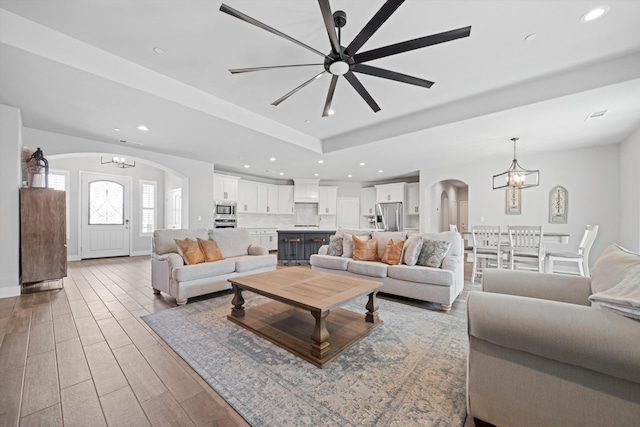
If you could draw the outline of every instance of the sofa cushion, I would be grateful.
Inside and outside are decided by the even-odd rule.
[[[372,277],[383,278],[387,276],[387,264],[379,262],[364,261],[354,260],[350,260],[347,267],[347,270],[352,273]]]
[[[343,240],[345,240],[341,237],[337,237],[336,235],[332,235],[331,237],[330,235],[330,241],[327,250],[327,255],[334,256],[340,256],[340,258],[343,254]]]
[[[423,240],[421,235],[417,234],[408,237],[405,243],[404,248],[404,263],[410,266],[414,266],[417,261],[423,244]]]
[[[349,233],[343,233],[343,252],[342,256],[346,258],[353,258],[354,244],[353,235]],[[368,234],[364,235],[355,235],[362,241],[367,241],[372,237]]]
[[[395,243],[406,240],[406,232],[392,232],[378,231],[374,231],[371,236],[377,239],[378,245],[378,256],[381,260],[387,244],[392,239]]]
[[[348,264],[350,260],[346,258],[338,257],[330,255],[324,255],[312,254],[310,260],[310,264],[315,267],[335,270],[346,271]]]
[[[235,263],[235,271],[238,273],[242,273],[258,269],[270,267],[275,267],[277,263],[277,255],[268,255],[254,256],[248,255],[246,256],[236,257],[232,259]]]
[[[387,242],[381,260],[384,264],[395,265],[400,264],[402,260],[403,248],[405,241],[403,240],[396,243],[392,239]]]
[[[440,267],[442,261],[447,253],[451,243],[447,241],[438,240],[424,239],[421,251],[416,264],[418,265],[436,268]]]
[[[203,253],[205,262],[211,262],[220,260],[224,259],[221,252],[218,247],[215,241],[211,240],[205,240],[197,237],[197,241],[201,251]]]
[[[179,282],[183,282],[193,280],[218,276],[234,272],[235,270],[235,262],[232,260],[220,260],[220,261],[200,263],[200,264],[179,267],[173,270],[174,279]]]
[[[593,293],[603,292],[611,288],[621,282],[632,269],[640,264],[640,255],[629,251],[616,244],[612,244],[600,255],[591,271],[591,289]]]
[[[203,263],[205,259],[199,245],[196,241],[187,238],[183,240],[175,239],[175,242],[178,249],[178,252],[183,259],[186,265],[191,265],[196,264]]]
[[[388,266],[387,272],[387,276],[391,278],[412,282],[429,284],[433,284],[445,286],[454,286],[455,282],[455,277],[452,271],[435,268],[420,266],[395,265],[393,266]]]
[[[370,261],[380,261],[377,251],[377,239],[372,238],[366,241],[355,235],[353,238],[354,245],[353,250],[353,260]]]
[[[153,234],[152,245],[152,251],[158,254],[173,253],[179,253],[175,242],[175,238],[181,240],[187,238],[195,241],[199,237],[203,239],[208,239],[208,229],[161,229],[159,230],[155,230]]]
[[[247,229],[241,228],[217,228],[209,231],[209,237],[211,240],[215,240],[224,258],[228,258],[240,256],[248,255],[248,248],[251,244],[251,240]]]

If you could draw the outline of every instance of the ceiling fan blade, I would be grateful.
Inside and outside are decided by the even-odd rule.
[[[325,25],[330,41],[333,53],[340,54],[340,45],[336,33],[334,20],[330,5],[328,0],[318,0],[319,5],[322,13]]]
[[[271,105],[276,106],[291,96],[298,91],[314,81],[315,80],[319,78],[327,72],[323,71],[302,84],[286,94],[277,100],[272,103]]]
[[[329,88],[323,111],[322,117],[325,117],[329,115],[329,112],[334,94],[337,82],[339,76],[333,74],[332,79]]]
[[[327,56],[323,53],[293,38],[269,26],[234,9],[228,6],[223,3],[220,8],[220,12],[221,11],[242,20],[288,40],[317,54],[323,57]]]
[[[351,71],[350,71],[343,75],[351,85],[360,95],[371,108],[375,112],[381,111],[378,105],[371,96],[361,83]]]
[[[470,36],[471,26],[467,27],[461,28],[427,36],[367,51],[360,54],[356,54],[353,58],[356,63],[360,63],[393,55],[429,46],[454,40]]]
[[[345,50],[351,56],[357,53],[357,52],[366,42],[397,9],[405,0],[387,0],[385,3],[351,42]]]
[[[353,70],[353,71],[374,76],[419,86],[429,88],[434,84],[434,82],[388,70],[363,64],[355,64]]]
[[[296,67],[315,66],[321,66],[325,64],[296,64],[292,65],[269,66],[261,67],[244,68],[234,69],[229,69],[230,74],[236,74],[249,72],[258,71],[268,70],[282,68]]]

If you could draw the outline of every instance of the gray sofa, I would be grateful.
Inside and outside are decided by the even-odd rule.
[[[469,416],[497,426],[637,426],[640,419],[640,322],[619,313],[590,306],[590,299],[597,302],[597,295],[602,294],[603,282],[610,281],[610,286],[621,285],[633,265],[640,266],[640,255],[629,255],[611,246],[595,264],[591,278],[544,273],[502,270],[485,270],[483,277],[483,292],[471,291],[467,300],[469,341],[467,399]],[[637,277],[631,280],[638,286]]]
[[[464,274],[463,243],[461,235],[457,232],[445,231],[447,232],[422,234],[423,239],[440,240],[449,241],[451,245],[439,268],[435,268],[418,265],[411,266],[406,264],[390,265],[381,262],[356,260],[346,257],[327,255],[328,245],[321,246],[318,254],[311,255],[310,262],[313,270],[369,279],[382,282],[381,292],[439,304],[443,311],[450,311],[451,305],[464,288]],[[356,235],[368,234],[378,239],[378,245],[384,247],[390,236],[397,243],[398,237],[407,238],[407,233],[375,231],[351,230],[340,229],[336,233],[335,237],[341,237],[346,233]]]
[[[153,235],[151,264],[152,270],[152,287],[155,294],[163,292],[175,298],[178,305],[186,304],[188,298],[232,288],[227,280],[235,277],[276,270],[277,259],[276,255],[270,255],[266,246],[252,245],[248,230],[241,228],[220,228],[211,230],[203,229],[172,229],[156,230]],[[216,242],[224,258],[223,260],[187,265],[179,254],[175,239],[182,240],[186,238],[195,239],[210,239]]]

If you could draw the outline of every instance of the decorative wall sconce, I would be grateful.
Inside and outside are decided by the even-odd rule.
[[[508,187],[519,188],[519,189],[537,186],[539,185],[539,170],[530,170],[522,168],[517,162],[516,149],[516,142],[519,138],[516,137],[511,139],[514,145],[514,154],[511,167],[506,171],[500,174],[493,176],[493,189],[496,189]]]
[[[128,161],[123,157],[119,157],[115,156],[110,159],[105,160],[104,157],[101,157],[101,164],[110,164],[113,166],[121,168],[126,168],[135,167],[135,161]]]

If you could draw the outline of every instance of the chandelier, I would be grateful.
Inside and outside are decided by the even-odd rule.
[[[123,157],[119,157],[115,156],[110,159],[105,160],[102,156],[101,159],[101,164],[110,164],[113,166],[121,168],[126,168],[135,167],[135,161],[128,161]]]
[[[540,185],[539,184],[539,170],[529,170],[521,167],[517,162],[516,149],[516,142],[520,139],[516,137],[511,139],[514,145],[514,152],[512,164],[508,170],[497,175],[493,175],[493,189],[497,189],[509,187],[521,189]]]

